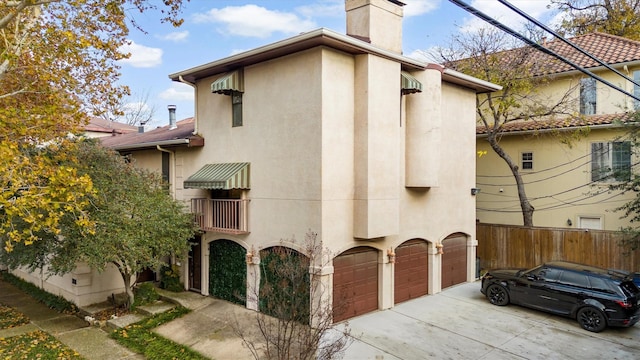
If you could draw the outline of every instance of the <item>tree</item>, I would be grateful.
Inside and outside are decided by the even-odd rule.
[[[434,54],[447,67],[461,72],[503,86],[500,92],[477,94],[477,124],[484,127],[488,142],[495,153],[504,160],[513,175],[517,188],[524,226],[533,226],[534,207],[527,196],[524,182],[517,162],[500,145],[500,141],[505,131],[507,124],[518,121],[535,121],[548,119],[557,116],[576,116],[574,109],[575,99],[571,96],[573,88],[554,98],[543,95],[537,91],[550,81],[542,67],[547,66],[554,59],[542,59],[541,54],[531,47],[512,41],[508,35],[494,28],[483,28],[475,33],[469,33],[453,36],[450,48],[438,48]]]
[[[260,251],[260,285],[251,287],[255,292],[254,296],[259,300],[259,311],[255,315],[261,341],[256,341],[251,331],[241,327],[237,321],[233,325],[234,330],[241,338],[256,359],[276,359],[280,360],[295,359],[306,360],[339,358],[350,342],[348,325],[344,331],[334,331],[333,310],[341,304],[331,304],[326,298],[331,292],[321,280],[319,271],[310,273],[310,269],[322,269],[329,260],[321,254],[327,254],[327,250],[323,250],[317,239],[317,234],[308,231],[304,245],[306,255],[285,246],[276,246]]]
[[[640,40],[640,0],[552,0],[551,3],[560,10],[565,12],[566,16],[560,25],[558,30],[574,35],[581,35],[596,32],[600,32],[620,36],[634,40]]]
[[[64,216],[60,224],[61,232],[56,235],[44,232],[38,234],[41,240],[31,244],[17,243],[12,252],[2,252],[2,259],[9,267],[26,266],[31,270],[46,268],[48,274],[63,274],[73,270],[78,262],[84,262],[93,269],[102,270],[109,264],[115,265],[122,277],[129,300],[129,305],[133,304],[132,276],[146,268],[159,268],[167,257],[173,254],[181,256],[188,251],[188,241],[193,235],[196,229],[191,215],[185,211],[183,204],[173,199],[166,189],[159,175],[137,168],[115,152],[101,146],[92,139],[79,141],[76,156],[83,159],[82,164],[76,164],[78,174],[92,177],[95,191],[90,198],[89,215],[96,225],[89,232],[78,226],[73,216]]]
[[[149,104],[149,93],[148,91],[144,93],[127,97],[120,98],[117,103],[103,112],[101,116],[104,119],[110,121],[114,121],[134,126],[139,125],[144,125],[148,123],[153,119],[155,112],[155,106]]]
[[[137,28],[131,12],[157,9],[150,0],[129,0],[105,2],[98,0],[4,0],[0,2],[0,129],[0,187],[0,238],[3,242],[5,250],[9,251],[18,243],[30,244],[40,240],[39,233],[60,234],[59,223],[69,214],[89,229],[93,224],[86,214],[87,198],[93,192],[90,178],[76,173],[70,154],[76,153],[72,150],[55,151],[75,146],[66,137],[69,133],[78,131],[88,118],[88,110],[99,104],[112,105],[129,92],[128,87],[116,85],[119,75],[117,61],[128,56],[118,50],[126,42],[130,23]],[[164,20],[178,26],[182,21],[177,17],[183,0],[165,0],[160,10]],[[16,228],[15,223],[20,223],[21,231]]]

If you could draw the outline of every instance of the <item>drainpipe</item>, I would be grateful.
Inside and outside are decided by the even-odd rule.
[[[193,83],[186,80],[180,75],[178,78],[180,82],[186,84],[190,86],[194,89],[194,128],[193,135],[197,135],[198,133],[198,121],[197,112],[198,106],[197,86]]]

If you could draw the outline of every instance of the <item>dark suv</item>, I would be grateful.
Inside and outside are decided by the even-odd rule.
[[[607,326],[630,327],[640,320],[640,289],[633,283],[632,276],[621,272],[607,270],[585,265],[562,261],[552,261],[528,270],[507,269],[490,271],[483,276],[481,291],[492,304],[502,306],[512,303],[577,319],[580,325],[588,331],[600,332]]]

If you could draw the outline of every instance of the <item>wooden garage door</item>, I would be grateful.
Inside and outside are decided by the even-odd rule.
[[[465,282],[466,282],[467,268],[467,254],[466,237],[463,235],[453,235],[442,241],[444,254],[442,256],[442,288],[448,287]]]
[[[336,322],[373,311],[378,309],[378,254],[377,250],[367,247],[359,247],[349,250],[334,258],[333,263],[334,267],[333,284],[333,320]]]
[[[414,239],[406,242],[399,246],[395,251],[396,255],[394,277],[394,303],[402,302],[428,294],[428,243],[422,240]]]

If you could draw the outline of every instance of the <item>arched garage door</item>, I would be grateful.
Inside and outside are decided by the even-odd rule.
[[[402,302],[428,294],[428,242],[421,240],[415,239],[408,241],[397,247],[395,251],[396,257],[395,261],[394,282],[394,303]]]
[[[333,280],[333,320],[336,322],[373,311],[378,309],[378,251],[372,248],[366,247],[357,247],[344,252],[333,260],[334,269]]]
[[[467,278],[467,243],[465,234],[454,234],[443,240],[442,269],[442,289],[465,282]]]
[[[246,268],[246,251],[241,245],[229,240],[217,240],[210,243],[209,286],[209,294],[215,297],[239,304],[245,305],[246,289],[246,279],[247,275]]]

